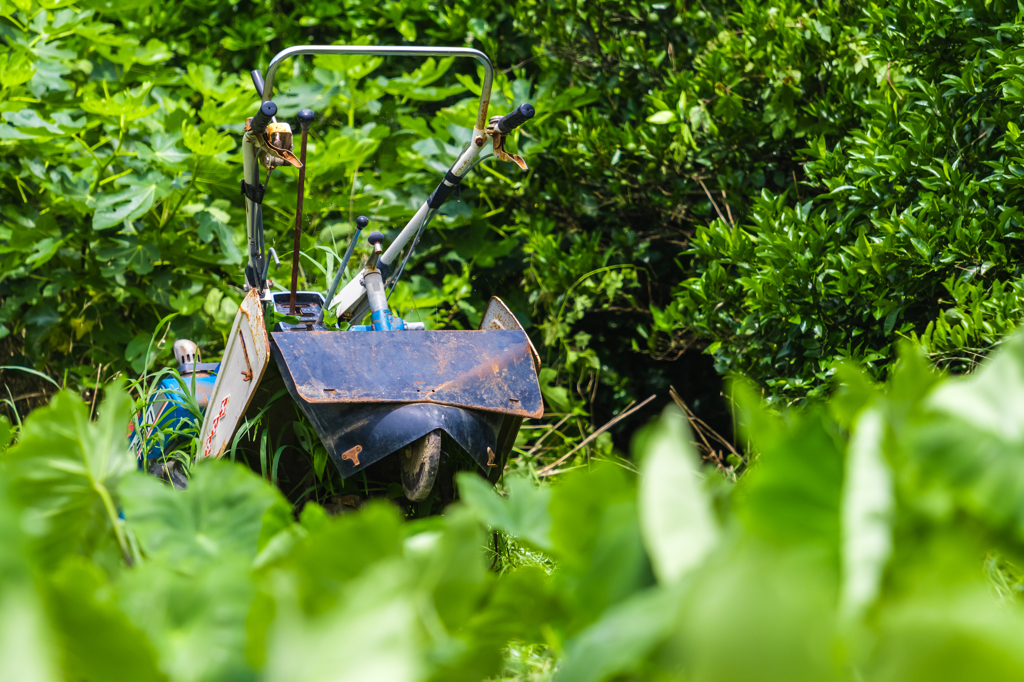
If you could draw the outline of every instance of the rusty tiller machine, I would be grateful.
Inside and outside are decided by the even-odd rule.
[[[408,500],[426,499],[438,473],[443,433],[478,464],[483,473],[494,480],[512,448],[523,419],[541,417],[543,408],[537,375],[541,361],[523,328],[501,300],[492,297],[478,331],[432,331],[394,316],[387,300],[427,225],[489,144],[497,158],[527,167],[522,159],[504,151],[506,135],[532,117],[535,109],[527,103],[505,116],[487,117],[493,73],[489,58],[479,50],[460,48],[341,46],[296,46],[275,55],[264,77],[257,70],[250,73],[261,103],[255,115],[247,120],[242,140],[243,168],[241,191],[245,201],[249,259],[245,271],[245,295],[232,326],[221,362],[198,364],[194,343],[183,340],[174,345],[180,374],[190,383],[205,414],[200,433],[201,457],[220,457],[228,451],[270,363],[274,362],[288,392],[309,421],[344,479],[393,454],[400,457],[402,486]],[[379,231],[367,236],[373,252],[364,267],[338,290],[356,243],[369,220],[362,215],[328,292],[296,291],[306,156],[306,135],[315,114],[307,108],[298,113],[302,141],[297,158],[290,125],[276,120],[277,108],[272,99],[274,79],[280,64],[297,55],[333,55],[470,57],[483,64],[484,74],[477,117],[468,146],[389,246]],[[299,174],[291,291],[271,292],[267,283],[269,264],[262,219],[265,185],[261,180],[261,167],[268,175],[278,166],[294,166]],[[144,431],[188,415],[174,397],[178,383],[165,379],[161,396],[146,408],[145,428],[133,431],[132,441],[146,468],[154,471],[163,455],[161,446],[143,447]],[[344,331],[324,325],[326,308],[351,325]],[[291,320],[267,326],[267,321],[285,315]]]

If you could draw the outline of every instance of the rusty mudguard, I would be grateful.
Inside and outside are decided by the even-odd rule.
[[[345,478],[436,429],[442,429],[487,472],[501,469],[523,418],[540,417],[544,410],[529,339],[523,330],[492,331],[407,331],[385,332],[340,331],[272,332],[271,349],[287,388],[315,428],[341,474]]]

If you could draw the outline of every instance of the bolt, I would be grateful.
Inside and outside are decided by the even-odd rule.
[[[481,147],[482,147],[484,143],[484,138],[481,136],[479,136],[475,138],[475,142],[476,146]]]

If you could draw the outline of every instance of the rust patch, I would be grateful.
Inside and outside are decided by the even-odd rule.
[[[351,461],[354,466],[359,466],[359,455],[362,450],[362,445],[357,445],[344,452],[341,456],[342,460]]]
[[[239,329],[239,336],[242,347],[242,354],[245,359],[247,369],[241,371],[242,376],[244,381],[248,382],[252,380],[253,376],[252,367],[249,360],[246,346],[243,333]]]
[[[495,459],[496,455],[489,446],[487,449],[488,456],[487,465],[489,467],[495,467]]]

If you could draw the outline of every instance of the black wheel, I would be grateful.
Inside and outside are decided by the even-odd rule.
[[[183,469],[181,462],[175,459],[166,459],[161,458],[155,460],[149,464],[148,469],[149,473],[164,481],[170,483],[175,490],[186,490],[188,486],[188,480]]]
[[[428,497],[433,487],[438,471],[441,455],[442,430],[435,430],[420,438],[402,449],[400,453],[402,485],[407,498],[412,501],[422,501]]]

